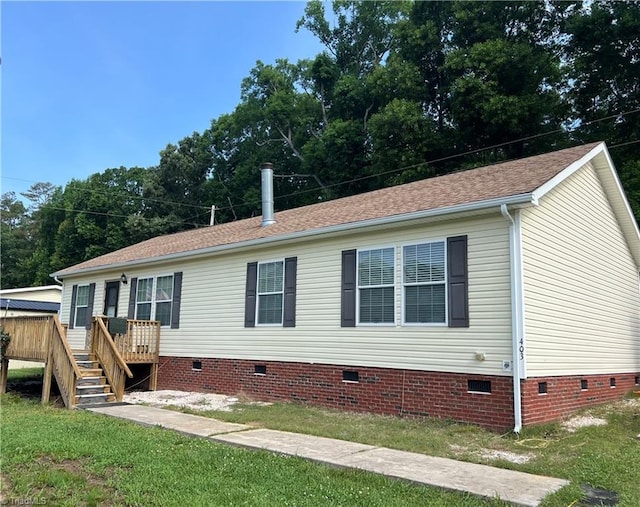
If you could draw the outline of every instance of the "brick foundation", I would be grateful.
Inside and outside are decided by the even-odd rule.
[[[523,425],[528,425],[548,422],[562,418],[579,409],[620,399],[636,386],[636,380],[640,373],[610,373],[612,374],[531,378],[522,382]],[[539,394],[539,385],[542,381],[547,383],[547,394]],[[588,389],[582,389],[581,381],[586,381]],[[611,378],[615,379],[615,387],[611,387]]]
[[[243,394],[258,400],[269,401],[291,401],[352,411],[405,416],[444,418],[481,425],[496,430],[512,429],[513,423],[512,378],[508,377],[348,366],[245,360],[161,357],[158,375],[158,388],[217,393],[231,395]],[[531,378],[521,382],[522,396],[523,424],[528,425],[557,420],[579,409],[619,399],[635,387],[638,373]],[[468,380],[491,381],[491,394],[468,392]],[[344,371],[358,373],[358,382],[343,381]],[[540,382],[546,382],[547,394],[539,394]],[[194,361],[200,362],[201,371],[193,370]],[[581,383],[585,379],[588,388],[583,391]],[[615,378],[615,387],[610,386],[611,378]],[[256,374],[256,365],[259,371],[265,374]]]
[[[500,431],[513,427],[512,381],[510,377],[474,375],[348,366],[243,360],[161,357],[158,375],[158,389],[171,389],[218,393],[232,395],[241,393],[262,401],[292,401],[352,411],[404,416],[445,418],[477,424]],[[491,381],[491,394],[468,392],[468,379]],[[358,382],[343,381],[343,371],[357,372]],[[267,367],[264,375],[256,374],[256,365]],[[193,361],[201,362],[201,371],[193,371]]]

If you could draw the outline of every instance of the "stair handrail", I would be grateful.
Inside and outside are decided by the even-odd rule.
[[[72,409],[75,405],[75,401],[77,380],[82,375],[67,340],[66,334],[55,314],[52,319],[53,325],[51,329],[49,344],[49,352],[45,376],[46,393],[43,387],[43,401],[47,401],[49,397],[50,383],[51,375],[55,376],[63,399],[67,408]]]
[[[95,321],[97,322],[99,326],[105,341],[111,350],[118,364],[122,370],[126,373],[129,378],[133,378],[133,374],[129,368],[126,362],[118,350],[115,343],[103,321],[101,317],[96,317]]]
[[[94,321],[92,341],[92,349],[109,383],[117,401],[122,402],[125,388],[125,373],[132,379],[133,374],[117,349],[113,340],[101,317],[96,317]]]
[[[72,351],[66,339],[66,334],[57,316],[58,315],[53,315],[54,328],[57,332],[58,337],[62,343],[67,357],[72,366],[76,378],[80,378],[81,374],[80,370],[73,355]],[[53,333],[54,337],[57,333]]]

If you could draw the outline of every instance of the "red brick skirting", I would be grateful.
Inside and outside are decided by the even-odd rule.
[[[218,393],[230,395],[243,394],[258,400],[269,401],[292,401],[352,411],[404,416],[445,418],[482,425],[494,429],[504,430],[513,426],[512,387],[511,377],[474,375],[377,368],[264,361],[161,357],[158,375],[158,389],[171,389]],[[491,382],[491,394],[468,392],[468,379]],[[357,372],[358,382],[343,381],[344,371]],[[266,367],[266,375],[255,374],[256,365]],[[201,371],[193,371],[193,361],[201,361]]]
[[[236,395],[241,394],[261,401],[291,401],[352,411],[404,416],[444,418],[481,425],[496,430],[512,429],[513,425],[512,377],[346,366],[249,360],[161,357],[158,375],[158,389],[171,389]],[[618,374],[532,378],[522,381],[523,423],[527,425],[552,421],[563,417],[578,409],[621,398],[634,387],[638,374]],[[469,380],[491,382],[491,393],[469,392]],[[357,374],[358,382],[343,381],[345,371],[347,376]],[[547,394],[539,394],[540,382],[546,382]],[[587,390],[580,389],[582,380],[587,381]],[[194,369],[194,362],[200,362],[200,371]],[[616,387],[610,387],[611,378],[615,378]]]
[[[635,387],[639,373],[610,373],[612,374],[530,378],[522,383],[523,424],[528,425],[552,421],[562,418],[579,409],[619,399],[626,395],[629,391]],[[539,384],[546,382],[547,394],[539,394]],[[582,389],[584,380],[586,383],[586,389]],[[615,378],[615,387],[610,386]]]

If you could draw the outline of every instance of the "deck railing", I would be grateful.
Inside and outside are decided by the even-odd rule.
[[[51,324],[53,316],[17,316],[0,318],[0,326],[12,337],[6,352],[6,357],[10,359],[19,359],[46,362],[48,353],[48,342],[51,331]]]
[[[51,374],[55,375],[59,390],[67,407],[72,409],[75,405],[76,385],[77,380],[81,375],[66,338],[65,330],[60,323],[57,316],[53,316],[50,321],[51,330],[49,355],[44,377],[43,398],[43,402],[48,401],[51,379]]]
[[[130,320],[127,321],[127,331],[126,335],[115,335],[114,340],[121,355],[127,363],[155,363],[158,361],[160,330],[160,321]]]
[[[109,332],[102,317],[98,317],[94,319],[92,342],[92,351],[96,356],[105,374],[115,396],[117,401],[122,401],[125,387],[125,374],[130,378],[134,377],[132,373]]]

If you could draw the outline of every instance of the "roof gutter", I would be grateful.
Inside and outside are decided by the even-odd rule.
[[[192,258],[243,248],[248,248],[262,246],[274,243],[292,241],[327,234],[346,232],[356,229],[388,225],[413,220],[437,217],[451,214],[477,211],[491,209],[502,204],[515,205],[531,205],[535,204],[532,193],[514,195],[506,198],[498,198],[452,206],[395,215],[372,219],[295,232],[287,234],[254,239],[246,241],[187,251],[150,258],[144,258],[75,270],[62,270],[52,273],[52,277],[63,275],[63,277],[121,268],[170,261],[188,257]]]
[[[512,351],[513,400],[514,422],[514,433],[520,433],[522,426],[522,411],[521,388],[520,380],[525,368],[524,314],[522,268],[521,233],[519,211],[514,211],[515,218],[509,212],[507,204],[503,203],[500,207],[500,212],[509,222],[510,268],[511,290]]]

